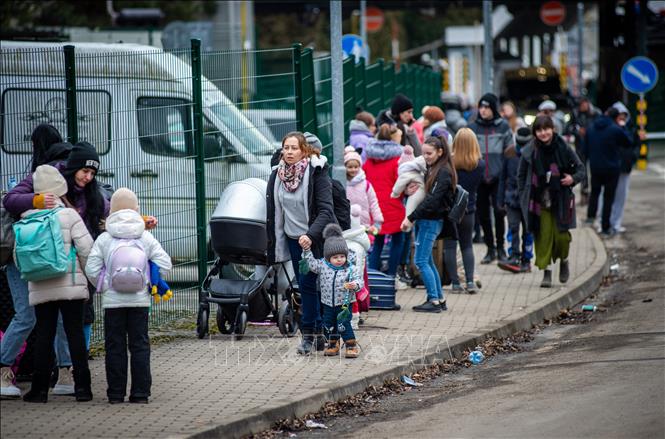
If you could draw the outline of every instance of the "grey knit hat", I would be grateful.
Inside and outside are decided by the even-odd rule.
[[[324,258],[329,261],[332,256],[340,254],[348,255],[348,247],[344,238],[343,237],[341,228],[338,224],[330,223],[323,229],[324,246],[323,250]]]
[[[323,147],[323,146],[319,138],[315,135],[311,133],[307,132],[303,133],[303,134],[308,144],[315,150],[320,153],[322,151]]]
[[[531,131],[531,129],[527,127],[522,127],[517,130],[515,138],[516,142],[519,146],[524,146],[531,141],[533,137]]]

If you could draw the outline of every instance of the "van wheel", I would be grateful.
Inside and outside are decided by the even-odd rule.
[[[199,308],[197,319],[197,326],[196,330],[198,338],[203,339],[209,331],[208,321],[209,317],[209,311],[204,308]]]
[[[233,325],[231,321],[225,315],[221,306],[218,306],[216,317],[216,321],[218,329],[222,334],[231,334],[233,331]]]
[[[246,311],[241,311],[238,317],[236,322],[234,336],[235,340],[241,340],[246,330],[247,324],[247,315]]]

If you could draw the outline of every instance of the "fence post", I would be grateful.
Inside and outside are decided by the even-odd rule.
[[[207,269],[206,204],[205,181],[205,161],[203,131],[202,69],[201,50],[201,43],[200,39],[191,39],[191,48],[192,82],[193,112],[193,135],[195,151],[196,207],[197,253],[198,283],[200,288],[205,278]]]
[[[302,44],[298,43],[292,44],[293,54],[293,64],[294,78],[295,104],[297,124],[297,129],[302,132],[304,131],[303,109],[302,106],[303,103],[302,88],[301,54]]]
[[[71,45],[67,45],[63,47],[64,51],[65,71],[66,96],[67,118],[67,133],[68,141],[73,144],[78,142],[77,120],[76,79],[75,52],[75,46]]]

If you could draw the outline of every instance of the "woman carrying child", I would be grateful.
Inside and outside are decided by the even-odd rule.
[[[422,147],[422,153],[427,164],[427,170],[425,178],[426,197],[413,213],[403,219],[401,226],[401,230],[409,230],[417,220],[415,263],[420,272],[427,291],[427,299],[423,304],[412,307],[415,312],[424,312],[439,313],[448,309],[444,297],[440,277],[433,259],[432,252],[434,242],[443,230],[444,237],[452,236],[456,239],[456,226],[447,219],[447,213],[453,205],[457,178],[448,148],[444,137],[428,137]]]

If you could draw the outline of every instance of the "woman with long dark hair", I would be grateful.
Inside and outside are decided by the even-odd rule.
[[[439,313],[447,309],[439,274],[433,259],[432,252],[434,242],[442,231],[444,236],[448,235],[457,239],[456,227],[446,216],[454,202],[455,190],[457,182],[457,177],[446,142],[444,137],[428,137],[422,147],[422,154],[427,164],[425,183],[426,197],[410,215],[404,219],[401,225],[401,230],[409,230],[415,221],[417,227],[416,236],[415,264],[420,272],[427,291],[427,300],[422,304],[413,307],[413,311]]]
[[[554,130],[554,122],[549,116],[541,115],[536,118],[532,128],[535,139],[523,149],[518,169],[518,188],[521,208],[528,230],[534,234],[535,240],[536,266],[545,272],[541,287],[548,288],[552,286],[552,273],[550,263],[560,260],[559,282],[566,283],[569,277],[568,255],[572,237],[569,230],[576,227],[575,200],[572,188],[586,177],[584,166],[575,152]]]

